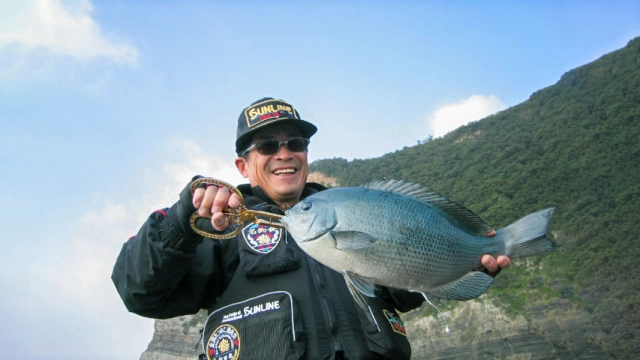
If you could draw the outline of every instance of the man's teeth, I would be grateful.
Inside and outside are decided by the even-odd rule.
[[[284,174],[291,174],[295,173],[295,169],[280,169],[273,172],[275,175]]]

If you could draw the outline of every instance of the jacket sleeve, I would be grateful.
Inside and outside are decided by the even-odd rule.
[[[162,319],[195,313],[213,301],[224,280],[223,248],[220,242],[204,241],[202,237],[184,234],[173,226],[166,216],[167,208],[151,214],[138,233],[123,245],[113,270],[112,279],[127,309],[142,316]]]

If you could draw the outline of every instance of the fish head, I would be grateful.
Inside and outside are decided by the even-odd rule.
[[[285,212],[285,216],[280,220],[289,232],[298,243],[308,242],[318,238],[335,227],[337,223],[336,215],[334,209],[321,199],[312,199],[308,198],[301,201],[293,207]]]

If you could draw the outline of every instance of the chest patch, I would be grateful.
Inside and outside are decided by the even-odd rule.
[[[209,340],[207,347],[207,358],[210,360],[236,360],[239,358],[240,348],[240,338],[237,329],[230,325],[222,325],[214,331]]]
[[[406,330],[404,325],[400,317],[394,313],[390,312],[385,309],[382,311],[389,322],[394,332],[398,333],[402,335],[406,336]]]
[[[249,247],[255,251],[262,254],[266,254],[272,251],[278,244],[282,236],[282,229],[276,228],[271,226],[259,224],[251,224],[242,229],[242,233],[244,238]]]

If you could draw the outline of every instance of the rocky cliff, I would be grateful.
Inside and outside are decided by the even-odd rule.
[[[583,314],[567,302],[559,301],[551,306],[531,306],[524,312],[526,316],[512,316],[506,313],[485,295],[478,299],[460,304],[450,311],[445,311],[442,315],[412,318],[413,314],[406,314],[407,331],[413,350],[413,359],[593,359],[613,359],[612,355],[598,343],[595,338],[589,338],[586,334],[584,320],[588,318],[587,314]],[[451,332],[446,334],[443,317],[447,318]],[[419,309],[415,314],[421,314]]]
[[[200,341],[200,331],[206,318],[206,312],[202,311],[194,316],[184,316],[171,319],[155,321],[153,337],[146,351],[142,353],[141,360],[190,360],[197,359],[202,352],[202,345]]]
[[[494,303],[500,301],[484,295],[477,299],[462,303],[457,303],[449,310],[443,310],[441,314],[429,310],[430,305],[426,304],[421,308],[403,315],[408,334],[413,350],[412,359],[471,359],[520,359],[524,360],[545,359],[612,359],[616,358],[603,345],[604,341],[587,333],[585,329],[589,320],[589,314],[582,312],[567,301],[559,300],[551,305],[533,305],[526,308],[525,315],[510,315]],[[141,360],[178,360],[197,359],[201,352],[200,331],[205,316],[204,312],[200,314],[155,322],[155,332],[147,350],[141,355]],[[446,333],[447,324],[451,332]]]

